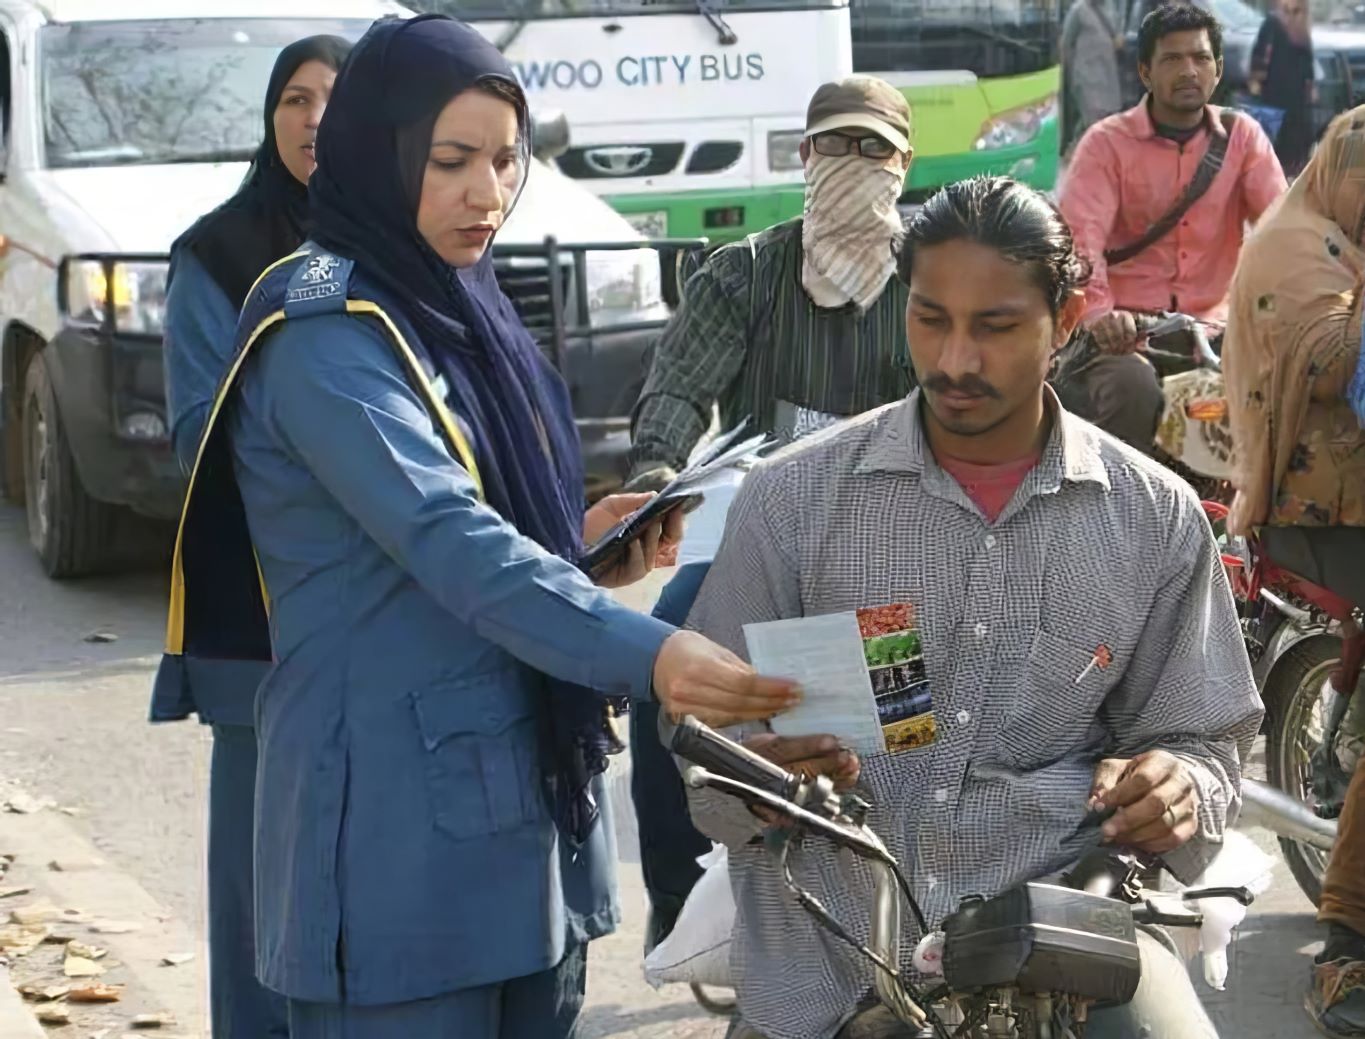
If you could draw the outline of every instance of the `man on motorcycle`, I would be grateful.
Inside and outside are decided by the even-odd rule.
[[[1081,823],[1095,802],[1118,810],[1103,828],[1104,840],[1156,854],[1186,882],[1202,871],[1240,805],[1238,742],[1253,738],[1262,714],[1217,548],[1193,491],[1168,471],[1066,412],[1045,382],[1050,362],[1082,316],[1085,267],[1059,214],[1042,195],[1013,181],[991,177],[948,186],[912,218],[900,258],[900,277],[911,287],[906,338],[921,388],[911,396],[781,452],[750,474],[730,511],[726,537],[688,624],[744,655],[746,624],[867,608],[897,631],[902,663],[871,671],[889,752],[858,761],[834,733],[789,739],[753,727],[731,731],[773,761],[860,787],[874,806],[869,822],[897,857],[932,928],[970,894],[988,894],[1065,869],[1101,836]],[[761,840],[759,819],[719,793],[688,792],[697,826],[728,846],[737,913],[732,954],[742,1023],[732,1035],[790,1039],[842,1038],[872,982],[870,968],[801,913]],[[1132,1005],[1090,1012],[1088,1039],[1213,1036],[1182,963],[1144,931],[1142,985]],[[799,882],[846,924],[868,918],[868,877],[836,852],[807,841],[792,861]]]
[[[754,430],[793,439],[812,429],[903,397],[910,388],[910,365],[899,343],[906,293],[895,277],[894,247],[903,225],[897,207],[911,158],[911,111],[902,93],[883,81],[866,75],[820,86],[809,106],[805,139],[801,145],[807,184],[804,215],[716,251],[687,283],[682,303],[660,341],[634,418],[630,481],[632,489],[658,489],[687,458],[710,426],[717,401],[724,429],[750,418]]]
[[[1096,124],[1083,136],[1060,188],[1060,207],[1093,271],[1082,322],[1102,354],[1058,391],[1068,407],[1140,449],[1149,452],[1164,401],[1153,367],[1134,353],[1140,342],[1134,315],[1176,310],[1215,324],[1225,317],[1224,302],[1247,224],[1256,221],[1287,186],[1270,141],[1255,120],[1207,104],[1222,75],[1222,29],[1216,18],[1201,7],[1169,3],[1147,15],[1139,33],[1139,73],[1148,93],[1137,107]]]

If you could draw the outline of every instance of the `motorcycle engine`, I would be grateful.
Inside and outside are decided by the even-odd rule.
[[[1131,909],[1125,903],[1066,887],[1034,882],[1019,885],[989,899],[968,898],[942,923],[945,935],[943,965],[945,980],[955,992],[971,993],[996,988],[1016,988],[1025,993],[1065,993],[1088,1001],[1124,1004],[1133,998],[1142,972]]]

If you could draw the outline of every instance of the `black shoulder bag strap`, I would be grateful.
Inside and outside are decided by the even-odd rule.
[[[1105,251],[1104,258],[1109,267],[1128,261],[1152,245],[1173,230],[1195,203],[1205,195],[1222,168],[1237,116],[1232,110],[1224,110],[1220,117],[1224,133],[1213,138],[1193,177],[1175,205],[1157,221],[1137,240],[1123,247]]]

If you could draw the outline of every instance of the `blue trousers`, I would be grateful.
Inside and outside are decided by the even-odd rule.
[[[637,816],[642,870],[651,908],[651,922],[647,945],[651,947],[666,936],[702,871],[695,859],[709,851],[712,843],[695,829],[690,820],[685,791],[674,760],[658,738],[658,705],[654,703],[635,703],[629,713],[629,735],[632,758],[632,798]],[[685,622],[711,564],[693,563],[683,566],[664,589],[652,615],[680,627]]]
[[[359,1006],[289,1001],[289,1020],[293,1039],[573,1039],[585,996],[587,945],[572,947],[557,967],[537,974],[492,985],[457,991],[431,999],[381,1006]]]
[[[211,767],[208,857],[208,891],[212,1035],[216,1039],[289,1039],[286,1000],[257,982],[255,972],[253,869],[254,796],[257,754],[255,732],[250,726],[215,724]]]

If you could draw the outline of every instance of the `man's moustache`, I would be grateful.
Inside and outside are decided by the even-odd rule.
[[[927,377],[922,384],[926,390],[939,394],[948,393],[975,396],[983,396],[995,399],[1001,399],[1000,393],[988,383],[976,376],[968,375],[958,380],[954,380],[941,373],[936,373]]]

